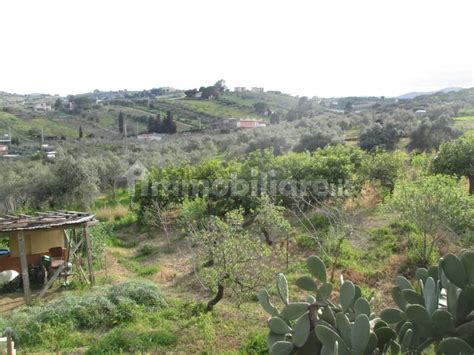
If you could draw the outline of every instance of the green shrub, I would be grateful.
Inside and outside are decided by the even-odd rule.
[[[257,355],[264,355],[268,354],[267,337],[267,332],[258,331],[250,333],[240,351],[242,354]]]
[[[304,221],[305,226],[310,229],[314,229],[318,230],[322,232],[328,232],[330,225],[330,221],[325,215],[318,213],[316,213],[307,220]]]
[[[48,324],[61,324],[67,321],[71,321],[76,329],[87,329],[112,326],[111,319],[117,307],[105,296],[92,293],[84,296],[72,296],[66,297],[58,301],[55,301],[45,306],[36,319],[39,323]]]
[[[122,324],[128,323],[135,319],[140,312],[164,308],[168,306],[156,285],[150,282],[142,281],[131,281],[109,287],[99,288],[85,295],[71,295],[52,302],[44,306],[29,307],[12,313],[9,317],[1,319],[0,324],[4,329],[7,325],[13,328],[16,342],[22,347],[36,347],[40,345],[50,346],[44,343],[48,338],[52,345],[55,341],[50,332],[58,327],[62,327],[70,332],[74,330],[83,330],[106,329]],[[49,334],[49,338],[44,336],[45,331]]]
[[[167,304],[156,285],[148,281],[137,281],[133,280],[112,286],[108,291],[108,297],[112,302],[117,303],[119,297],[129,298],[138,304],[144,306],[162,308],[167,306]]]
[[[295,238],[296,244],[299,248],[304,249],[308,249],[312,250],[316,248],[318,244],[314,237],[312,237],[306,234],[301,234]]]

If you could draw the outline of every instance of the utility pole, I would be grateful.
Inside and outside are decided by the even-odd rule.
[[[44,130],[45,129],[41,128],[41,146],[43,146],[44,142]]]

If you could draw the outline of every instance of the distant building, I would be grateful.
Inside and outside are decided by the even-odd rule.
[[[264,92],[264,88],[262,87],[252,87],[251,91],[257,93],[262,93]]]
[[[35,104],[33,108],[35,112],[43,112],[52,111],[52,106],[50,104],[44,103],[38,103],[40,104]]]
[[[242,119],[237,122],[237,128],[241,128],[245,129],[250,128],[265,127],[266,125],[265,121],[258,119]]]
[[[136,138],[140,141],[161,141],[163,136],[156,133],[148,133],[146,134],[139,134]]]
[[[3,156],[8,154],[8,146],[6,145],[0,145],[0,156]]]
[[[415,115],[418,117],[421,117],[426,115],[426,110],[420,110],[422,109],[415,111]]]
[[[238,121],[240,121],[236,118],[224,118],[219,120],[214,124],[214,128],[219,129],[223,129],[228,130],[237,129],[238,127]]]
[[[225,129],[229,130],[244,129],[248,129],[260,127],[265,127],[267,123],[263,120],[259,119],[248,119],[228,118],[219,120],[214,127],[217,129]]]
[[[4,136],[0,136],[0,144],[4,145],[7,144],[11,144],[11,137],[7,134],[2,135]]]
[[[246,87],[234,87],[234,92],[243,92],[247,91]]]
[[[6,154],[4,155],[0,155],[1,158],[16,158],[21,156],[18,154]]]

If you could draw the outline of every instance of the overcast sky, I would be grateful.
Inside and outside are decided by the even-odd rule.
[[[344,1],[210,0],[121,1],[75,0],[0,0],[0,91],[23,93],[41,92],[55,94],[81,93],[95,90],[137,90],[168,86],[184,89],[213,84],[218,79],[225,79],[228,86],[262,86],[269,90],[279,90],[293,94],[323,97],[357,95],[393,96],[412,91],[434,90],[450,86],[474,87],[474,1],[373,0]]]

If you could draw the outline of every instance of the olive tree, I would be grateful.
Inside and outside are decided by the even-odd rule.
[[[373,151],[377,149],[394,150],[400,138],[401,133],[393,123],[389,123],[383,124],[377,122],[373,125],[369,127],[363,132],[360,135],[358,139],[358,146],[367,151]]]
[[[416,128],[410,133],[410,142],[407,147],[407,148],[411,150],[430,151],[438,149],[441,144],[459,137],[461,133],[460,131],[451,125],[451,120],[446,117],[440,117],[439,119],[433,120],[426,119]]]
[[[215,294],[207,305],[208,312],[224,297],[224,292],[227,288],[238,300],[256,291],[263,286],[267,284],[270,278],[274,273],[273,268],[275,264],[271,259],[276,256],[275,248],[271,249],[267,244],[261,242],[259,237],[252,235],[242,227],[243,217],[241,211],[230,211],[223,220],[215,216],[210,217],[205,227],[191,232],[191,236],[194,254],[193,261],[195,272],[204,286]]]
[[[54,164],[51,169],[54,178],[50,192],[55,206],[62,206],[75,205],[81,208],[87,209],[98,195],[99,189],[99,180],[96,166],[84,158],[75,158],[69,155],[61,155]]]
[[[101,189],[105,191],[110,190],[112,196],[112,200],[116,200],[116,183],[119,176],[125,172],[125,166],[122,159],[110,152],[107,152],[103,158],[97,161],[97,170]]]
[[[445,143],[441,145],[439,152],[433,161],[432,168],[435,173],[440,173],[467,177],[469,181],[469,192],[472,196],[474,192],[474,137],[463,137],[454,141]]]

